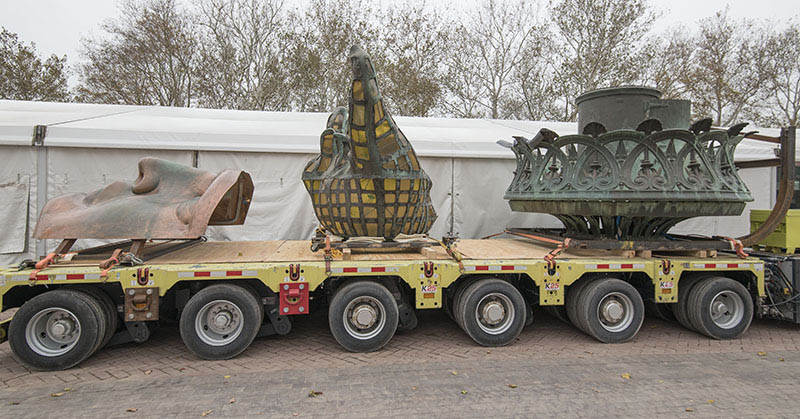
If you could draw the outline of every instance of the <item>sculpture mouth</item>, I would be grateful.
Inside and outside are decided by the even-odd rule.
[[[659,101],[655,89],[633,87],[605,89],[580,95],[578,124],[581,134],[560,137],[552,131],[543,130],[531,140],[516,136],[514,143],[500,142],[515,153],[517,160],[515,175],[505,195],[513,211],[549,213],[563,221],[568,232],[617,238],[660,237],[679,221],[698,216],[740,215],[746,203],[753,200],[750,192],[736,172],[733,156],[735,148],[744,136],[741,132],[746,124],[739,124],[726,130],[711,129],[711,120],[704,119],[689,125],[689,108],[686,101]]]

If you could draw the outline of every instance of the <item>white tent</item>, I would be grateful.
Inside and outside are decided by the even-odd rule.
[[[0,103],[0,265],[42,255],[58,243],[33,240],[32,233],[41,203],[60,194],[91,191],[118,180],[133,181],[137,174],[137,161],[144,156],[158,157],[216,172],[228,167],[250,172],[255,182],[255,196],[244,226],[209,228],[209,237],[220,240],[308,239],[316,225],[311,202],[299,178],[304,166],[319,150],[319,135],[325,125],[327,114],[217,110],[206,109],[4,101]],[[436,237],[451,232],[463,238],[480,237],[501,231],[505,227],[560,226],[552,216],[538,214],[512,213],[502,196],[511,179],[515,165],[512,152],[495,144],[498,139],[510,140],[513,135],[532,137],[544,126],[563,135],[576,132],[575,123],[474,119],[395,117],[396,122],[410,140],[434,184],[432,197],[439,216],[430,233]],[[676,231],[737,236],[749,231],[749,208],[771,209],[775,193],[775,169],[744,169],[740,173],[755,197],[742,216],[690,220],[677,226]],[[774,145],[746,140],[736,150],[737,161],[775,158]],[[34,139],[35,126],[46,126],[41,142]],[[760,130],[767,135],[778,136],[777,130]]]

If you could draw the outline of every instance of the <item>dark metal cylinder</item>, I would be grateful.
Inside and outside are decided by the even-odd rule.
[[[675,128],[685,128],[689,127],[690,109],[690,100],[660,100],[661,92],[653,88],[642,86],[625,86],[589,91],[579,96],[576,100],[578,111],[578,121],[579,133],[582,133],[585,126],[592,122],[600,123],[609,131],[621,129],[636,129],[641,122],[648,119],[655,118],[660,120],[664,129]]]

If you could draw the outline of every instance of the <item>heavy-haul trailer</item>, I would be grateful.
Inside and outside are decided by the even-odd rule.
[[[147,340],[153,328],[163,321],[177,319],[184,344],[198,356],[208,359],[227,359],[239,354],[258,336],[290,333],[292,317],[327,308],[330,329],[335,339],[348,351],[363,352],[382,348],[398,329],[411,329],[417,324],[415,310],[443,308],[476,343],[490,347],[510,344],[532,320],[532,306],[539,305],[604,343],[630,341],[639,330],[646,312],[661,317],[673,317],[685,327],[716,339],[736,338],[746,332],[754,315],[792,320],[799,323],[800,273],[788,258],[765,254],[747,257],[738,239],[697,240],[685,238],[666,243],[554,239],[549,232],[507,231],[515,238],[445,241],[422,239],[388,246],[365,242],[339,243],[341,250],[324,241],[221,242],[194,240],[166,242],[135,240],[67,253],[75,240],[65,240],[53,254],[62,256],[0,270],[0,301],[4,312],[15,308],[14,316],[0,323],[0,341],[9,340],[12,351],[24,364],[41,369],[63,369],[76,365],[106,345]],[[754,244],[775,228],[788,208],[794,184],[794,128],[781,132],[781,158],[749,165],[781,165],[781,181],[777,205],[758,230],[743,239]]]
[[[158,320],[179,320],[181,336],[188,347],[202,358],[221,359],[237,356],[259,335],[289,333],[293,316],[310,314],[327,302],[331,333],[346,350],[362,352],[379,349],[391,339],[397,328],[412,329],[416,323],[415,310],[444,308],[476,343],[488,346],[506,345],[515,339],[531,316],[531,305],[563,308],[562,313],[581,330],[603,342],[624,342],[636,336],[645,315],[645,300],[658,307],[673,305],[679,322],[711,337],[721,339],[738,337],[747,330],[757,301],[764,297],[764,264],[760,259],[721,255],[714,257],[636,254],[618,255],[603,251],[581,251],[576,254],[565,253],[549,262],[545,258],[554,249],[524,238],[463,240],[451,247],[460,253],[460,262],[435,242],[419,252],[352,252],[326,261],[325,253],[310,251],[308,241],[235,242],[202,242],[164,254],[137,266],[118,266],[104,273],[97,265],[110,254],[80,255],[40,270],[4,270],[0,276],[0,292],[3,310],[22,306],[4,326],[14,353],[26,364],[45,369],[67,368],[79,363],[105,344],[146,340]],[[153,244],[154,251],[164,244]]]

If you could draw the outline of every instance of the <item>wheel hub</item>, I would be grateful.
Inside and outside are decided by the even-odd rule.
[[[728,308],[726,304],[724,302],[717,300],[719,301],[714,301],[711,308],[712,313],[712,317],[716,319],[725,314],[728,312]]]
[[[373,307],[369,305],[360,305],[353,311],[352,318],[353,323],[360,329],[365,329],[370,327],[376,323],[377,317],[377,313]]]
[[[502,304],[496,301],[491,302],[486,304],[482,311],[482,316],[486,322],[491,325],[495,325],[499,323],[504,319],[505,315],[505,310]]]
[[[613,322],[618,322],[623,318],[624,314],[624,307],[618,301],[614,300],[608,300],[603,306],[601,310],[602,314],[606,321]]]
[[[212,346],[223,346],[231,342],[237,338],[241,331],[243,326],[242,319],[243,315],[241,309],[232,302],[225,300],[217,300],[208,303],[198,312],[195,323],[196,329],[201,340]]]
[[[70,317],[64,314],[53,314],[48,321],[46,332],[50,339],[58,343],[63,344],[69,343],[74,340],[73,334],[76,330],[76,325],[70,318]]]

